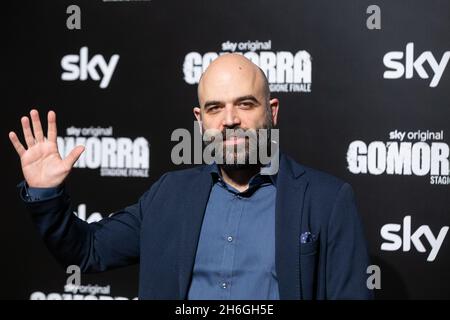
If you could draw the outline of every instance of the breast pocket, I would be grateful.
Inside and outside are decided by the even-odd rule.
[[[305,243],[300,243],[300,265],[301,287],[301,291],[302,299],[310,300],[316,298],[317,282],[317,270],[319,246],[319,239],[318,237],[311,242]]]

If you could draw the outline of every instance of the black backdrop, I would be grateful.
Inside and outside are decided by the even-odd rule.
[[[249,42],[264,42],[268,47],[255,51],[254,56],[270,59],[285,56],[291,59],[300,51],[305,51],[312,59],[301,60],[292,71],[282,72],[283,60],[275,61],[267,71],[280,73],[279,82],[289,88],[304,88],[293,92],[273,92],[280,100],[280,137],[282,149],[303,164],[331,173],[351,183],[354,188],[368,239],[373,262],[381,269],[381,289],[376,291],[376,298],[450,298],[450,278],[449,237],[446,233],[450,224],[448,150],[450,127],[450,66],[446,66],[437,85],[430,86],[434,74],[432,58],[443,67],[450,51],[450,1],[292,1],[197,1],[84,1],[17,1],[3,4],[2,87],[1,131],[2,177],[1,278],[0,297],[19,299],[96,298],[83,293],[79,296],[63,290],[67,275],[43,245],[18,197],[15,185],[22,180],[19,161],[6,135],[11,129],[20,132],[19,118],[35,106],[43,116],[50,109],[57,111],[60,141],[70,142],[74,135],[67,128],[107,128],[105,135],[92,138],[92,130],[83,134],[91,143],[86,155],[92,168],[75,168],[67,182],[75,212],[92,219],[131,204],[164,172],[181,168],[172,164],[169,152],[175,144],[170,138],[174,129],[185,128],[193,132],[192,107],[196,105],[196,85],[186,81],[196,69],[186,59],[187,54],[203,57],[209,52],[224,52],[222,44],[228,42],[247,47]],[[82,47],[88,47],[88,60],[99,54],[108,62],[113,55],[120,56],[110,81],[104,89],[91,70],[87,80],[63,80],[61,75],[74,65],[64,67],[60,64],[66,55],[79,55]],[[82,276],[82,285],[109,287],[108,297],[134,298],[137,294],[137,265],[100,274]],[[113,177],[101,169],[119,167],[112,159],[122,153],[126,172],[133,172],[133,154],[126,148],[119,152],[119,144],[131,145],[144,141],[143,154],[135,172],[144,176]],[[81,30],[69,30],[66,25],[69,15],[65,10],[74,3],[81,9]],[[379,5],[381,13],[381,29],[367,29],[368,6]],[[408,235],[403,236],[405,217],[411,217],[411,234],[421,227],[426,232],[407,249]],[[442,244],[432,262],[428,229],[433,237],[443,236]],[[387,79],[385,72],[405,65],[407,72],[396,79]],[[301,70],[306,77],[300,85],[291,79],[289,73]],[[109,143],[113,156],[105,159],[100,150]],[[402,142],[389,134],[397,131],[407,133]],[[395,150],[386,146],[401,147],[403,157],[395,157]],[[364,146],[368,147],[369,164],[364,165]],[[418,131],[435,133],[426,137],[415,135]],[[392,51],[397,51],[395,61],[387,61]],[[393,175],[387,168],[391,165],[399,166]],[[424,61],[422,69],[417,61],[421,56]],[[359,149],[354,149],[353,141],[359,141]],[[382,250],[384,242],[393,250]],[[244,48],[238,52],[252,51]]]

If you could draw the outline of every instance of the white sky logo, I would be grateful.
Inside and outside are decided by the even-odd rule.
[[[381,246],[381,250],[386,251],[396,251],[402,249],[402,251],[407,252],[411,250],[411,244],[415,247],[417,251],[422,253],[427,251],[420,237],[425,236],[431,248],[431,250],[427,258],[427,261],[431,262],[435,260],[448,231],[450,227],[446,226],[441,228],[436,238],[428,225],[422,225],[412,233],[411,220],[411,216],[406,216],[403,220],[403,225],[392,223],[384,225],[380,231],[381,237],[389,242],[383,242]],[[402,236],[398,235],[401,230],[402,232]]]
[[[392,51],[385,54],[383,58],[383,62],[386,67],[390,69],[384,72],[383,77],[386,79],[398,79],[404,76],[407,79],[411,79],[414,75],[415,70],[421,79],[426,79],[430,78],[424,67],[426,62],[433,72],[431,81],[429,85],[431,87],[437,87],[450,58],[450,51],[445,52],[442,57],[439,63],[430,51],[426,51],[422,53],[415,59],[414,52],[414,43],[411,42],[406,45],[405,53],[401,51]],[[405,56],[404,63],[401,61]]]
[[[100,81],[99,87],[103,89],[107,88],[111,79],[119,59],[119,55],[116,54],[111,57],[108,64],[102,55],[98,54],[89,59],[88,47],[82,47],[79,54],[70,54],[63,57],[61,61],[61,66],[64,71],[61,75],[61,79],[64,81],[70,81],[79,80],[84,81],[90,78],[95,81]],[[97,68],[100,69],[102,77],[100,75]]]
[[[190,52],[185,57],[183,65],[184,80],[189,84],[197,84],[202,74],[213,60],[226,53],[233,52],[243,55],[261,68],[266,75],[272,92],[311,92],[311,87],[312,61],[309,52],[302,50],[294,53],[287,51],[271,51],[271,40],[264,42],[231,42],[229,41],[222,43],[222,52],[209,52],[202,54],[198,52]]]

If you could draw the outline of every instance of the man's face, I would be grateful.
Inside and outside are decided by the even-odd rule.
[[[227,55],[221,62],[219,59],[212,63],[202,77],[198,90],[200,107],[194,108],[194,114],[199,122],[201,121],[203,133],[208,130],[218,131],[222,133],[222,148],[225,156],[233,158],[235,162],[239,156],[239,152],[246,152],[244,156],[246,160],[252,150],[249,149],[249,138],[240,136],[238,131],[233,131],[239,129],[245,131],[251,129],[270,129],[277,122],[278,100],[274,99],[270,100],[265,89],[264,76],[256,66],[244,57]]]

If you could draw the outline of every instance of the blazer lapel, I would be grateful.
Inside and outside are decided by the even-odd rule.
[[[199,174],[191,181],[186,186],[185,193],[179,203],[182,207],[182,211],[180,215],[181,219],[180,223],[181,225],[178,261],[179,271],[179,295],[180,299],[187,299],[187,295],[188,291],[195,259],[197,247],[204,215],[210,192],[212,185],[212,179],[210,173],[206,170],[207,166],[199,167]]]
[[[303,210],[304,195],[307,187],[307,181],[300,176],[305,172],[299,165],[291,166],[291,160],[281,153],[280,158],[280,167],[277,179],[277,188],[275,222],[275,238],[276,266],[279,287],[280,299],[287,300],[301,299],[300,260],[300,241],[301,217]]]

